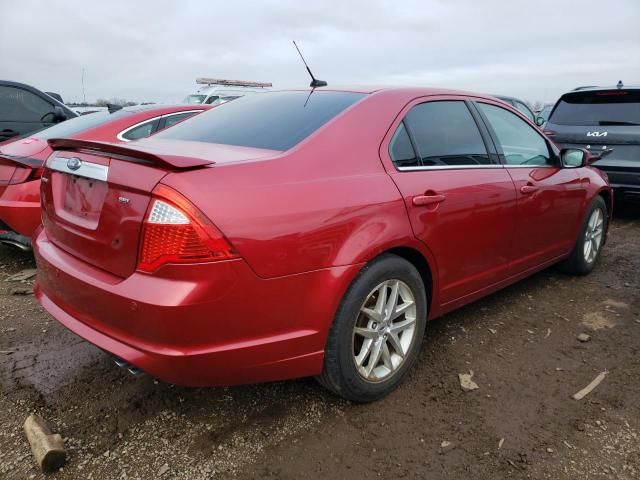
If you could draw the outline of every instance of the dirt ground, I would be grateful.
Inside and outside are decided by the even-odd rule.
[[[640,479],[640,207],[629,207],[617,214],[599,266],[589,277],[573,278],[548,270],[429,324],[420,357],[406,382],[388,398],[370,405],[356,405],[336,399],[310,379],[234,388],[187,389],[165,384],[145,376],[136,378],[115,366],[108,355],[75,336],[51,319],[28,293],[32,282],[7,281],[8,276],[35,266],[31,256],[0,246],[0,479],[45,478],[36,468],[21,426],[28,413],[37,412],[66,439],[68,464],[49,479],[165,479],[246,478],[319,479],[335,478],[524,479]],[[581,402],[570,397],[604,371],[609,372],[603,382]],[[465,393],[459,386],[458,374],[472,372],[479,389]],[[576,337],[583,332],[592,338],[583,344]]]

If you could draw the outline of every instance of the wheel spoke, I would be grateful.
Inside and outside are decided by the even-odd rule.
[[[400,322],[392,324],[390,327],[391,332],[396,333],[402,332],[403,331],[409,328],[415,324],[415,318],[406,318],[406,319]]]
[[[378,294],[375,307],[375,310],[381,318],[384,318],[384,309],[386,305],[387,299],[387,284],[385,281],[378,289]]]
[[[364,361],[368,355],[370,353],[373,342],[371,339],[366,339],[363,343],[359,353],[355,358],[356,364],[359,368],[363,365]]]
[[[391,288],[391,294],[388,298],[385,308],[384,314],[384,318],[388,320],[391,316],[395,310],[397,305],[398,299],[398,293],[400,282],[396,280],[393,284]]]
[[[366,369],[366,373],[367,377],[370,377],[372,372],[379,362],[381,357],[382,347],[383,341],[375,341],[373,345]]]
[[[363,337],[370,339],[374,339],[378,336],[378,332],[375,330],[367,328],[357,327],[354,329],[354,333]]]
[[[382,353],[382,357],[383,363],[391,372],[393,369],[393,365],[391,360],[391,356],[387,343],[385,342],[383,346]]]
[[[585,260],[590,261],[591,248],[592,246],[590,239],[585,242],[584,251]]]
[[[403,314],[416,303],[412,301],[408,301],[402,304],[398,305],[397,305],[390,318],[390,322],[394,320]]]
[[[361,310],[364,314],[373,320],[377,322],[381,322],[382,320],[382,316],[378,312],[373,310],[369,308],[363,307]]]
[[[391,345],[394,350],[399,356],[404,357],[404,352],[397,333],[395,332],[391,332],[388,336],[388,341]]]

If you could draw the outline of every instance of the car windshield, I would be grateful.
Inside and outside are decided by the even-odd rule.
[[[188,104],[202,104],[206,98],[206,95],[194,94],[190,95],[189,95],[183,99],[183,103]]]
[[[290,149],[345,109],[365,96],[362,92],[312,91],[285,91],[246,96],[219,106],[158,134],[153,138],[184,140],[205,142],[284,151]]]
[[[126,110],[121,109],[113,113],[106,111],[107,110],[84,115],[62,122],[51,127],[40,131],[31,136],[44,139],[59,138],[64,138],[98,126],[109,121],[126,116],[132,113]]]
[[[549,121],[554,124],[567,125],[586,125],[591,126],[614,125],[640,125],[640,91],[626,90],[613,90],[609,91],[585,92],[577,92],[564,95],[558,103]]]

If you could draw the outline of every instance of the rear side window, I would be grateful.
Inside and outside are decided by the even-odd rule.
[[[405,127],[404,122],[402,122],[397,129],[390,143],[389,150],[390,156],[394,163],[398,167],[412,167],[419,166],[420,164],[416,155]]]
[[[121,134],[121,137],[126,140],[136,140],[148,137],[157,129],[159,123],[159,119],[154,119],[156,120],[151,120],[137,126],[128,130]]]
[[[640,125],[640,91],[612,90],[610,91],[586,92],[577,92],[563,95],[559,101],[549,120],[552,123],[563,125],[609,126],[618,125]]]
[[[496,106],[483,103],[476,104],[485,115],[499,142],[507,165],[529,165],[534,166],[553,165],[548,146],[545,140],[537,131],[518,116],[507,110]]]
[[[466,104],[462,101],[435,101],[421,104],[412,108],[404,119],[406,125],[416,144],[420,160],[421,166],[440,166],[485,165],[491,163],[490,159],[478,128]]]
[[[365,96],[361,93],[347,92],[319,91],[291,91],[253,94],[220,105],[184,123],[159,133],[154,138],[172,139],[205,142],[284,151],[290,149],[344,110]]]
[[[192,116],[199,112],[188,112],[184,113],[174,114],[165,117],[165,123],[164,128],[168,128],[173,126],[182,121]]]

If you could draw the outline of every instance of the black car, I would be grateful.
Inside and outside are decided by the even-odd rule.
[[[60,101],[53,97],[58,94],[48,94],[28,85],[16,82],[0,80],[0,143],[12,137],[27,135],[32,132],[43,129],[70,118],[79,116]]]
[[[586,148],[597,158],[592,165],[607,173],[612,187],[619,197],[640,200],[640,86],[628,87],[619,82],[615,87],[581,87],[561,96],[552,111],[544,130],[560,148]]]
[[[499,99],[505,102],[514,107],[528,118],[531,122],[535,124],[535,116],[531,109],[526,105],[523,101],[516,98],[507,96],[499,95],[493,95],[494,97]]]

